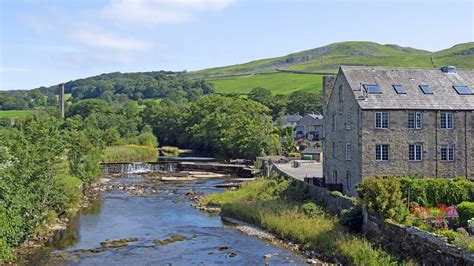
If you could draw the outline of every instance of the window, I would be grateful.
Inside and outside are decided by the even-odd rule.
[[[382,93],[379,86],[377,85],[372,85],[364,84],[363,86],[366,92],[366,93],[371,94],[380,94]]]
[[[351,171],[350,173],[349,170],[346,174],[347,187],[349,190],[353,188],[352,177]]]
[[[345,119],[345,128],[347,129],[351,129],[352,120],[351,118],[351,114],[346,114]]]
[[[341,84],[339,87],[339,101],[342,102],[344,101],[344,92],[343,87]]]
[[[469,95],[473,94],[473,93],[469,87],[467,86],[453,86],[456,91],[459,95]]]
[[[454,161],[454,145],[448,144],[446,145],[441,145],[441,161]]]
[[[350,143],[346,143],[345,148],[345,159],[348,161],[352,160],[351,159],[351,145]]]
[[[333,158],[337,158],[337,144],[334,140],[333,143]]]
[[[413,129],[421,129],[422,127],[422,113],[420,112],[412,112],[408,114],[408,128]]]
[[[336,118],[336,114],[333,114],[332,117],[332,131],[335,131],[336,129],[336,121],[337,123]]]
[[[424,94],[433,94],[432,90],[431,89],[428,85],[420,85],[420,88]]]
[[[409,160],[412,161],[422,161],[423,148],[422,144],[411,144],[413,145],[409,145]]]
[[[405,87],[404,87],[401,85],[393,85],[393,87],[395,90],[397,94],[406,94],[406,91]]]
[[[453,129],[454,127],[454,113],[447,112],[443,112],[442,114],[441,112],[441,128],[446,129]]]
[[[332,179],[333,179],[333,183],[337,183],[337,171],[335,170],[333,170],[333,174]]]
[[[389,145],[387,144],[377,144],[376,147],[376,152],[375,150],[376,156],[376,161],[388,161],[389,159]]]
[[[375,128],[380,129],[387,129],[389,126],[389,114],[386,112],[376,112],[375,115]]]

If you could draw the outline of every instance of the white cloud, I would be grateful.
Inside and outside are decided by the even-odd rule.
[[[102,14],[105,18],[113,21],[137,23],[149,23],[153,24],[168,23],[176,23],[188,20],[197,12],[212,10],[221,10],[236,1],[234,0],[118,0],[112,2],[103,9]]]
[[[10,73],[23,72],[27,72],[28,70],[27,68],[19,67],[0,66],[0,73]]]
[[[109,49],[121,51],[143,51],[148,50],[152,46],[150,43],[140,40],[120,36],[100,30],[96,29],[80,29],[72,32],[71,37],[85,45],[92,47],[104,49]]]

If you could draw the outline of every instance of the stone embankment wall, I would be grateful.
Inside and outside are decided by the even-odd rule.
[[[459,248],[450,244],[441,236],[409,226],[405,226],[382,220],[369,216],[365,208],[363,208],[363,230],[367,238],[373,243],[381,245],[384,249],[391,250],[407,258],[414,258],[423,265],[474,265],[474,253]],[[333,214],[340,214],[342,210],[353,207],[356,203],[350,198],[342,196],[334,196],[325,188],[312,185],[296,179],[293,180],[302,183],[316,203],[324,207],[329,212]],[[276,174],[286,178],[294,178],[289,175],[270,162],[263,160],[263,172],[266,177]]]
[[[275,164],[271,164],[271,170],[269,171],[270,175],[275,174],[288,178],[292,179],[300,184],[307,191],[310,196],[317,204],[322,206],[329,212],[334,215],[338,215],[345,209],[349,209],[355,206],[353,199],[343,196],[335,195],[331,195],[330,191],[324,188],[312,185],[302,181],[294,178],[278,168]]]
[[[364,230],[366,235],[371,241],[381,245],[386,248],[391,250],[395,250],[400,254],[404,254],[404,256],[415,258],[424,265],[474,265],[474,253],[461,249],[446,242],[444,237],[421,230],[411,226],[404,226],[385,221],[382,221],[374,217],[369,216],[366,211],[363,211],[364,221]]]

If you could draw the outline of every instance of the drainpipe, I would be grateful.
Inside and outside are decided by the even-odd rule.
[[[435,113],[435,177],[438,178],[438,125],[438,117],[439,111],[438,111],[436,112]]]
[[[465,177],[468,178],[468,161],[469,159],[468,154],[467,137],[467,111],[465,111],[464,114],[464,133],[465,151]]]

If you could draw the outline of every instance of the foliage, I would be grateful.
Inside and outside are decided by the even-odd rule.
[[[228,216],[261,226],[282,238],[303,244],[307,248],[341,260],[348,264],[365,265],[389,265],[394,264],[393,258],[383,251],[375,248],[363,239],[346,233],[344,229],[338,225],[337,219],[324,213],[321,208],[313,203],[305,203],[297,201],[288,200],[286,190],[291,187],[296,188],[291,180],[279,179],[273,179],[269,180],[259,179],[254,181],[246,182],[241,189],[234,191],[227,191],[221,194],[212,194],[205,197],[203,203],[207,204],[218,205],[222,207],[222,215]]]
[[[70,168],[73,175],[79,178],[85,183],[90,184],[96,178],[101,175],[100,161],[101,153],[101,149],[94,145],[83,132],[78,131],[74,131],[69,133],[69,149],[68,153],[69,163]]]
[[[240,157],[252,159],[258,156],[276,154],[280,148],[280,144],[277,136],[270,116],[268,116],[268,108],[260,104],[250,100],[239,98],[234,98],[219,96],[206,96],[198,100],[191,105],[190,111],[187,121],[188,126],[186,130],[190,137],[193,147],[202,149],[223,155]]]
[[[419,205],[428,206],[437,206],[441,204],[454,205],[461,203],[463,201],[474,201],[474,183],[464,178],[452,179],[430,178],[411,178],[408,177],[399,179],[404,198],[406,198],[408,202],[414,202]]]
[[[461,226],[467,227],[468,225],[468,220],[471,220],[469,219],[474,218],[474,202],[469,202],[465,201],[467,202],[463,202],[457,205],[457,209],[459,214],[459,222]]]
[[[157,148],[150,146],[126,145],[119,146],[113,146],[107,147],[104,151],[104,162],[128,162],[146,160],[154,160],[158,157]]]
[[[342,225],[348,228],[353,232],[359,232],[361,231],[363,222],[362,209],[359,205],[354,207],[349,208],[351,209],[345,209],[341,212],[340,221],[341,225]]]
[[[165,156],[179,156],[180,153],[178,148],[176,147],[168,146],[164,146],[160,148],[162,149],[161,150]]]
[[[322,111],[322,101],[323,101],[321,93],[316,94],[316,93],[301,91],[292,92],[288,97],[287,112],[291,114],[300,114],[302,117],[306,114],[314,112],[321,113]]]
[[[402,196],[402,192],[400,188],[400,181],[395,177],[391,177],[387,178],[375,178],[365,179],[360,183],[358,184],[357,189],[359,195],[364,205],[366,205],[368,210],[371,214],[385,218],[393,219],[397,221],[402,221],[405,217],[407,211]]]
[[[331,194],[330,195],[334,197],[339,197],[344,195],[339,191],[333,191],[329,193]]]
[[[4,262],[10,262],[14,260],[15,258],[12,251],[11,247],[7,244],[6,240],[0,237],[0,264],[2,264]]]

